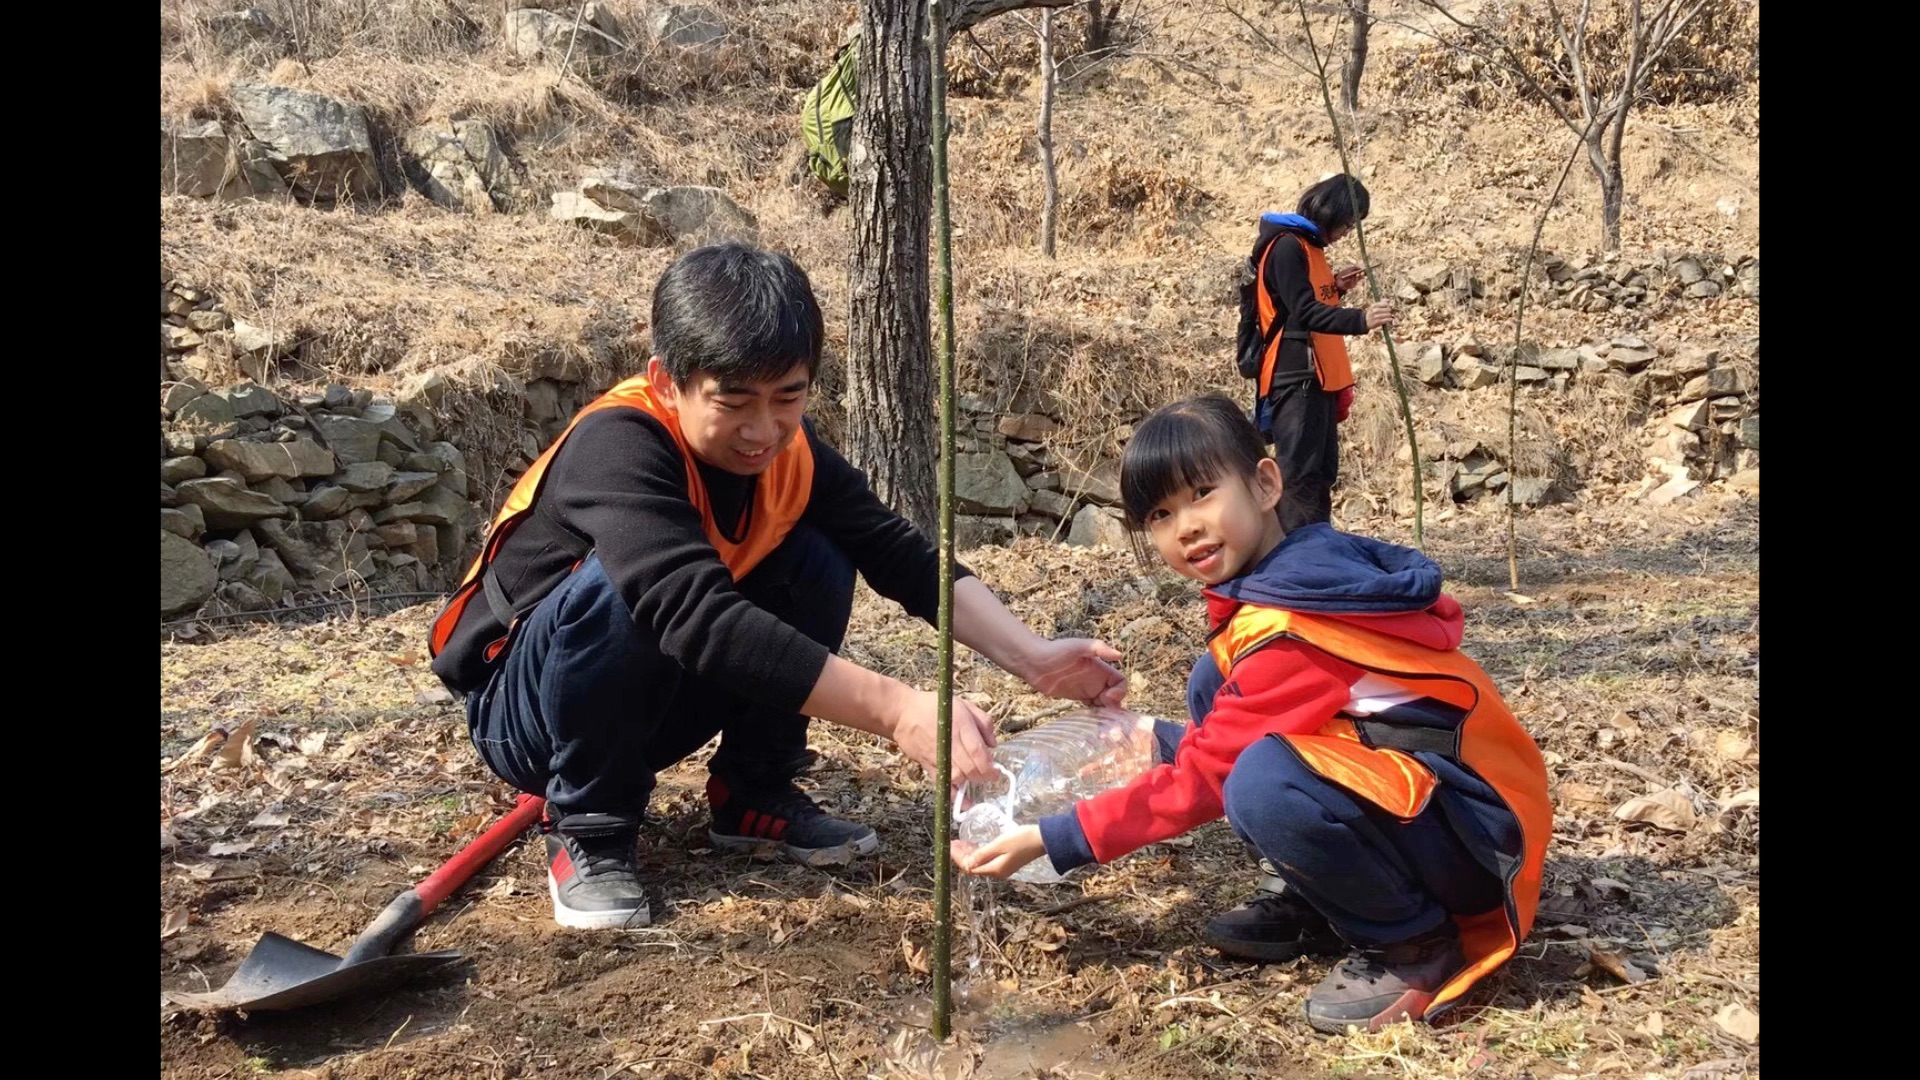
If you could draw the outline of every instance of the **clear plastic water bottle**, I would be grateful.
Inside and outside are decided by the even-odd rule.
[[[1154,718],[1119,709],[1088,706],[999,741],[993,753],[997,777],[965,784],[956,797],[953,819],[955,839],[982,846],[1008,831],[1069,810],[1075,802],[1130,782],[1156,765]],[[1013,875],[1014,880],[1033,883],[1058,883],[1064,881],[1044,854]]]

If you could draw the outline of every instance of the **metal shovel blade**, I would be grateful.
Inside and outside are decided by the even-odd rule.
[[[237,1009],[251,1012],[294,1009],[362,994],[369,994],[434,973],[463,959],[457,951],[384,956],[345,966],[341,957],[268,931],[223,986],[208,993],[169,992],[166,999],[175,1004],[194,1009]]]

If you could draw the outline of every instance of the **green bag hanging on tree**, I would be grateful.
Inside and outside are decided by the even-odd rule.
[[[808,93],[803,103],[801,121],[803,137],[807,146],[809,170],[825,185],[842,197],[847,196],[849,180],[848,167],[857,95],[857,39],[848,42],[837,52],[834,63],[827,73]]]

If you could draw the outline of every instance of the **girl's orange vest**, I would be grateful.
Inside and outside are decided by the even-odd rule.
[[[1319,301],[1337,307],[1341,296],[1323,250],[1291,233],[1280,233],[1270,241],[1256,275],[1258,324],[1264,331],[1271,328],[1278,312],[1265,283],[1265,262],[1271,256],[1274,245],[1283,239],[1290,238],[1300,246],[1306,258],[1310,280]],[[1345,339],[1338,334],[1310,333],[1310,351],[1318,383],[1324,392],[1338,392],[1354,385]],[[1257,386],[1259,395],[1263,400],[1271,391],[1275,362],[1286,330],[1274,334],[1263,357]]]
[[[1338,620],[1245,603],[1209,642],[1212,655],[1225,677],[1237,661],[1281,637],[1298,639],[1419,694],[1464,709],[1465,715],[1450,740],[1440,728],[1402,729],[1363,719],[1365,734],[1352,716],[1338,716],[1313,734],[1280,736],[1313,772],[1406,821],[1423,812],[1439,781],[1412,751],[1432,751],[1467,767],[1494,790],[1518,819],[1523,848],[1498,860],[1506,870],[1504,905],[1486,912],[1454,915],[1468,963],[1436,995],[1426,1016],[1430,1018],[1457,1001],[1473,984],[1508,960],[1531,929],[1540,896],[1545,850],[1553,827],[1546,768],[1536,744],[1514,717],[1483,670],[1457,650],[1435,650]]]
[[[708,494],[676,414],[656,399],[645,375],[628,378],[582,408],[565,429],[519,479],[493,521],[483,549],[434,623],[429,650],[436,658],[453,633],[469,603],[485,591],[491,564],[506,540],[532,510],[552,460],[582,418],[607,408],[638,408],[661,422],[669,431],[684,458],[689,499],[701,517],[705,533],[736,581],[746,575],[784,540],[805,511],[811,491],[814,466],[813,453],[804,427],[758,479],[759,486],[747,530],[738,540],[730,539],[715,521]],[[496,659],[509,640],[505,635],[488,646],[487,660]],[[512,607],[525,611],[538,597],[522,597]]]

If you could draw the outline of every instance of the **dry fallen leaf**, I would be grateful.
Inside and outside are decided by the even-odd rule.
[[[207,850],[210,856],[219,857],[243,854],[252,849],[255,844],[251,839],[242,841],[219,843],[214,844]]]
[[[253,747],[257,718],[250,717],[232,732],[221,747],[217,765],[222,768],[241,769],[253,763],[256,759]]]
[[[277,828],[284,827],[290,823],[290,815],[278,804],[274,804],[258,814],[247,823],[249,827],[260,828]]]
[[[191,918],[189,910],[183,906],[164,913],[160,936],[162,941],[177,934],[190,924]]]
[[[222,745],[228,737],[227,732],[221,728],[214,728],[202,736],[194,745],[177,757],[163,765],[162,772],[169,773],[183,765],[204,758]]]
[[[163,825],[160,830],[161,851],[170,850],[178,846],[177,840],[169,829]]]
[[[1758,806],[1760,801],[1759,793],[1757,788],[1742,791],[1724,800],[1720,800],[1719,805],[1723,811],[1745,806]]]
[[[1714,1023],[1722,1030],[1734,1037],[1750,1044],[1757,1043],[1759,1034],[1759,1019],[1757,1014],[1737,1003],[1730,1003],[1718,1011],[1714,1017]]]
[[[1658,1010],[1648,1014],[1643,1023],[1636,1026],[1636,1030],[1655,1040],[1662,1038],[1664,1030],[1664,1021],[1663,1016]]]
[[[911,971],[921,974],[929,974],[930,970],[925,949],[917,948],[904,934],[900,940],[903,956],[908,967]]]
[[[1697,820],[1691,801],[1677,790],[1668,789],[1651,795],[1634,798],[1623,804],[1615,811],[1614,816],[1622,821],[1643,822],[1668,831],[1685,832],[1691,829]]]
[[[1753,751],[1751,739],[1742,734],[1731,731],[1720,731],[1716,738],[1716,750],[1720,756],[1730,761],[1741,762],[1748,760]]]
[[[1634,984],[1645,981],[1648,977],[1647,973],[1621,954],[1605,950],[1595,948],[1590,951],[1589,958],[1590,962],[1625,983]]]
[[[1535,598],[1514,592],[1507,592],[1502,595],[1514,603],[1521,606],[1532,604],[1536,602]]]
[[[301,754],[308,756],[316,756],[323,751],[328,737],[325,731],[308,734],[298,740],[297,746]]]

